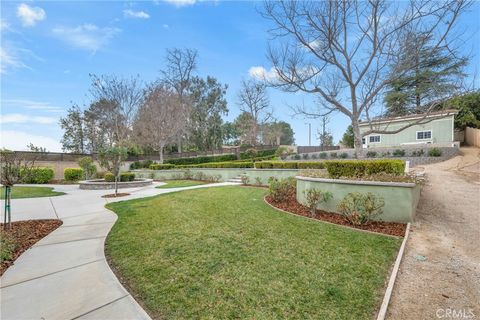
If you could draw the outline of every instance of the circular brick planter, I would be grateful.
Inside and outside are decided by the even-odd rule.
[[[86,190],[100,190],[115,189],[115,182],[106,182],[102,179],[97,179],[95,180],[87,180],[79,182],[79,188]],[[122,182],[118,182],[118,188],[131,188],[142,187],[147,186],[152,184],[153,180],[151,179],[135,179],[134,181]]]

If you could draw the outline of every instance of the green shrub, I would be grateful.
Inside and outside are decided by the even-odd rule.
[[[274,155],[278,157],[283,157],[287,155],[288,155],[288,149],[285,147],[280,147],[275,151]]]
[[[434,157],[440,157],[442,154],[442,150],[436,147],[429,149],[428,154],[429,156]]]
[[[375,158],[377,156],[377,152],[375,151],[369,151],[366,153],[366,157],[369,158]]]
[[[146,168],[148,169],[154,162],[151,160],[145,160],[143,161],[136,161],[130,164],[130,170],[134,170]]]
[[[300,160],[301,158],[302,157],[298,154],[295,154],[293,157],[294,160]]]
[[[97,168],[92,158],[87,156],[88,157],[83,157],[78,160],[77,162],[79,166],[83,169],[83,179],[88,180],[86,179],[90,179],[95,176],[95,174],[97,170]],[[76,179],[78,180],[73,180],[71,181],[76,181],[81,179]]]
[[[106,173],[102,171],[100,172],[96,172],[94,176],[95,179],[104,179],[105,177],[105,175]]]
[[[255,184],[259,186],[263,185],[262,184],[261,178],[260,177],[256,177],[255,180]]]
[[[377,160],[353,160],[337,161],[333,160],[324,162],[330,178],[351,177],[361,177],[367,175],[371,175],[383,173],[397,175],[404,175],[405,164],[403,160],[387,159],[381,159]]]
[[[250,148],[246,150],[244,154],[245,154],[246,159],[252,159],[256,157],[258,153],[257,150],[253,148]],[[242,157],[241,158],[242,160]]]
[[[247,175],[241,175],[241,181],[243,185],[247,185],[248,184],[250,179],[249,178]]]
[[[326,159],[328,155],[326,152],[322,152],[319,154],[319,158],[324,159]]]
[[[255,168],[260,169],[324,169],[325,167],[324,162],[316,161],[307,162],[305,161],[301,162],[291,161],[264,161],[260,162],[255,162]]]
[[[348,157],[348,153],[342,152],[344,153],[342,153],[338,156],[343,159],[349,158]]]
[[[22,170],[22,176],[24,176],[23,183],[36,184],[43,184],[47,183],[54,178],[54,171],[52,168],[46,167],[33,167],[30,171],[29,169],[29,174]]]
[[[150,165],[150,169],[155,170],[167,170],[174,169],[175,167],[175,165],[171,164],[157,164],[155,163]]]
[[[297,165],[297,169],[325,169],[325,162],[323,161],[319,161],[313,162],[313,161],[311,162],[298,162]]]
[[[419,157],[423,156],[425,152],[424,151],[423,149],[418,149],[420,150],[416,150],[412,151],[412,154],[410,154],[414,157]]]
[[[194,179],[193,178],[193,173],[189,170],[188,169],[184,171],[183,174],[183,179],[188,180]]]
[[[120,181],[123,182],[134,181],[135,177],[135,174],[133,173],[127,172],[123,172],[121,173],[120,174]]]
[[[208,156],[203,156],[186,158],[170,159],[164,161],[165,164],[182,165],[190,165],[206,163],[213,162],[219,162],[232,161],[237,160],[237,156],[234,154],[226,154],[228,155]]]
[[[317,207],[320,203],[329,201],[333,196],[332,192],[326,191],[326,192],[316,189],[313,188],[311,189],[304,190],[305,198],[310,211],[311,218],[316,216],[316,211]]]
[[[278,203],[288,201],[295,201],[296,195],[296,180],[292,177],[283,179],[279,179],[273,178],[269,179],[269,195],[274,202]]]
[[[312,160],[313,159],[317,159],[319,156],[318,155],[314,153],[314,154],[311,155]]]
[[[80,168],[65,168],[64,171],[64,179],[68,181],[78,181],[83,179],[84,177],[84,170]]]
[[[347,194],[343,200],[337,204],[337,209],[341,215],[345,217],[351,224],[356,225],[361,225],[366,224],[374,218],[382,213],[382,208],[385,204],[383,198],[379,197],[372,193],[364,194],[357,192]]]
[[[330,158],[337,158],[338,157],[337,152],[331,152],[330,154]]]
[[[231,161],[229,162],[218,162],[208,163],[193,165],[177,166],[177,168],[253,168],[255,164],[251,161]]]
[[[405,150],[401,149],[397,149],[393,151],[392,155],[395,157],[404,157],[405,155]]]
[[[115,181],[115,177],[112,173],[108,172],[106,174],[105,172],[104,179],[107,182],[113,182]]]
[[[271,156],[275,156],[277,149],[271,149],[269,150],[262,150],[258,151],[256,150],[255,158],[261,158]],[[245,160],[250,159],[252,158],[248,151],[254,148],[250,148],[244,152],[240,153],[240,159],[244,159]],[[226,159],[228,160],[218,160],[215,162],[220,161],[228,161],[231,159]]]

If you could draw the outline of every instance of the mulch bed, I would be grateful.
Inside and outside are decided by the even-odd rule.
[[[6,238],[15,243],[15,249],[12,255],[12,259],[10,260],[2,261],[0,265],[0,276],[6,271],[9,266],[13,265],[15,260],[24,252],[40,240],[62,225],[63,221],[54,219],[47,219],[43,220],[31,220],[12,222],[10,229],[4,229],[4,224],[0,224],[0,236]]]
[[[130,195],[129,193],[117,193],[116,195],[114,194],[107,194],[102,196],[102,198],[113,198],[122,197]]]
[[[359,229],[385,234],[394,236],[403,237],[406,231],[406,224],[393,222],[372,221],[367,224],[358,226],[350,224],[344,217],[338,214],[317,210],[316,216],[313,218],[315,219]],[[311,218],[309,209],[293,199],[289,201],[280,203],[273,202],[272,198],[266,195],[265,199],[268,203],[277,208],[291,213]]]

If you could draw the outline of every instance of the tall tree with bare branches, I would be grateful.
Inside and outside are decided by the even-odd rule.
[[[401,41],[407,32],[421,33],[431,41],[428,50],[434,51],[445,47],[453,59],[456,55],[455,29],[459,17],[468,7],[470,3],[466,0],[393,2],[380,0],[364,1],[265,1],[263,16],[272,21],[274,26],[269,33],[274,37],[267,53],[275,71],[276,79],[269,81],[271,85],[290,92],[302,92],[313,95],[318,101],[318,108],[314,109],[302,107],[295,108],[295,112],[310,117],[320,117],[333,112],[340,112],[350,118],[355,138],[354,144],[357,154],[363,156],[362,137],[373,133],[392,134],[404,130],[407,126],[395,130],[381,129],[373,125],[371,120],[374,116],[382,114],[381,101],[387,87],[400,77],[415,68],[415,63],[405,63],[401,58]],[[360,133],[359,123],[362,118],[371,124],[368,131]],[[433,101],[424,108],[428,112],[434,109],[438,103]],[[426,115],[415,122],[411,122],[408,126],[427,121]]]
[[[197,50],[186,48],[182,49],[178,48],[167,49],[165,61],[166,65],[163,71],[161,69],[162,80],[163,84],[173,89],[178,95],[181,101],[188,98],[189,93],[188,91],[192,83],[192,79],[194,78],[194,73],[197,67],[198,54]],[[177,135],[177,142],[178,152],[182,152],[182,140],[184,136],[188,134],[186,127]]]
[[[241,111],[250,115],[251,116],[250,133],[251,144],[256,145],[258,141],[259,129],[264,124],[272,117],[272,110],[268,96],[266,84],[263,82],[253,80],[242,81],[242,86],[238,93],[238,103]]]
[[[135,140],[140,144],[146,147],[150,147],[159,152],[159,162],[163,164],[163,155],[164,149],[167,144],[173,142],[177,136],[186,127],[186,120],[190,111],[189,103],[181,100],[178,94],[161,84],[157,84],[150,86],[147,90],[145,100],[139,111],[134,123],[134,132]]]
[[[143,85],[138,76],[129,78],[121,78],[114,76],[100,75],[102,76],[91,75],[92,85],[90,91],[95,101],[102,102],[97,105],[98,109],[97,111],[103,115],[103,119],[107,122],[110,129],[113,142],[112,144],[118,146],[125,146],[128,142],[137,113],[139,108],[142,104],[144,97],[144,92]]]

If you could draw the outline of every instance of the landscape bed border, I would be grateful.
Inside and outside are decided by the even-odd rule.
[[[83,190],[104,190],[115,189],[115,182],[107,182],[102,179],[95,179],[89,180],[79,181],[79,188]],[[133,181],[128,181],[120,182],[122,181],[117,182],[119,188],[131,188],[142,187],[150,185],[153,183],[153,179],[137,178]]]

